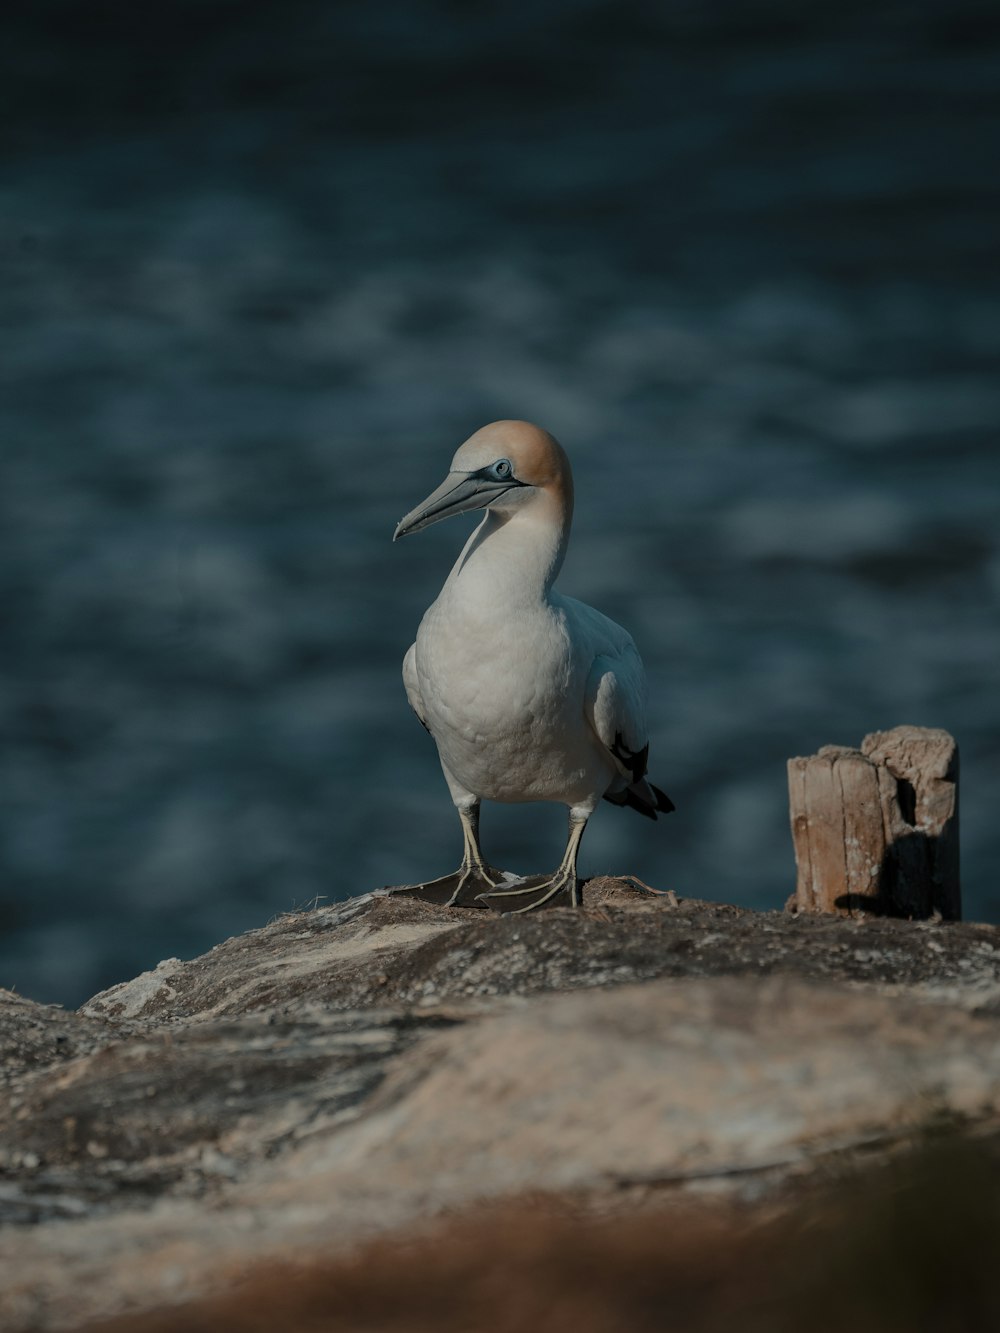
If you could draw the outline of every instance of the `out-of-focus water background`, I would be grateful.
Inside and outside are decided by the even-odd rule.
[[[678,813],[655,825],[603,805],[584,842],[582,872],[627,871],[682,894],[777,907],[794,886],[784,760],[902,722],[948,727],[962,745],[966,915],[1000,920],[995,827],[1000,795],[1000,286],[997,259],[1000,43],[985,2],[792,5],[788,0],[486,3],[181,0],[150,8],[102,0],[38,0],[7,15],[0,59],[3,152],[0,179],[0,730],[0,985],[70,1004],[169,955],[188,956],[286,909],[450,871],[461,842],[432,744],[407,710],[398,665],[474,518],[457,519],[392,547],[393,523],[439,482],[457,445],[481,423],[506,415],[540,421],[567,445],[578,483],[576,534],[560,584],[632,629],[651,681],[652,777],[676,799]],[[563,848],[564,818],[558,807],[486,807],[483,838],[498,863],[529,872],[554,866]]]

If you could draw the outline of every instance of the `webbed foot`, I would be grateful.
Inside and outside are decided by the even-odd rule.
[[[495,888],[479,894],[479,903],[501,913],[522,914],[550,905],[555,905],[555,901],[564,893],[568,895],[568,903],[575,907],[581,904],[580,886],[573,868],[561,867],[552,876],[534,876],[523,879],[514,888]],[[519,907],[511,900],[528,899]]]
[[[481,869],[464,866],[452,874],[415,885],[395,888],[390,891],[392,896],[409,896],[436,905],[450,907],[484,908],[488,905],[479,899],[505,882],[505,873],[486,866]]]

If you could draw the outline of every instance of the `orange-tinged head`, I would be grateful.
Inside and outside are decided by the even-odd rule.
[[[452,462],[452,472],[474,472],[503,460],[511,462],[513,477],[522,484],[542,489],[564,490],[571,489],[572,483],[569,461],[559,442],[546,430],[529,422],[517,420],[501,420],[489,424],[474,433],[457,451]]]
[[[456,452],[447,478],[424,502],[404,517],[397,527],[393,540],[457,513],[486,508],[508,515],[530,507],[566,529],[572,515],[573,489],[569,460],[557,440],[545,430],[526,421],[500,420],[477,430]]]

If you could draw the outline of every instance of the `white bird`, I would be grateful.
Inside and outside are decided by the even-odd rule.
[[[487,509],[433,604],[428,608],[402,666],[409,704],[436,742],[444,774],[464,830],[464,856],[458,872],[407,889],[416,896],[447,905],[506,907],[511,899],[531,896],[521,911],[531,910],[564,892],[578,906],[577,855],[585,826],[601,797],[652,817],[675,807],[647,778],[646,675],[633,639],[624,629],[586,604],[559,594],[552,588],[566,553],[573,511],[573,485],[569,462],[560,444],[546,431],[528,422],[505,420],[482,427],[457,450],[444,483],[398,523],[393,540],[463,511]],[[517,881],[516,888],[484,860],[478,836],[481,800],[504,802],[553,801],[569,806],[569,836],[563,860],[552,875]]]

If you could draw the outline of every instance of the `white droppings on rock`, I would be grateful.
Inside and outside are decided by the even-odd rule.
[[[167,980],[185,966],[180,959],[174,957],[162,961],[153,969],[128,982],[121,983],[94,997],[81,1011],[85,1016],[131,1018],[139,1017],[154,1000],[170,1000],[177,992]]]

